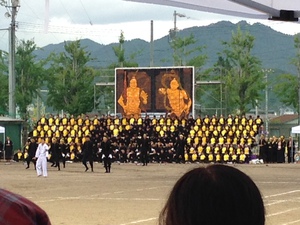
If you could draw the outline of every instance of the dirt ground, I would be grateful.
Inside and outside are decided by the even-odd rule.
[[[60,171],[52,167],[48,167],[48,178],[37,177],[33,168],[26,170],[23,163],[12,163],[0,162],[1,187],[22,195],[30,199],[44,209],[48,214],[53,225],[128,225],[132,224],[151,225],[157,224],[158,215],[175,181],[184,173],[194,167],[203,166],[199,164],[150,164],[146,167],[129,164],[119,165],[114,163],[110,174],[106,174],[101,164],[95,164],[95,172],[84,172],[84,166],[79,163],[70,163]],[[237,165],[235,166],[253,178],[263,194],[266,210],[267,225],[279,225],[300,224],[300,164],[271,164],[267,165]]]

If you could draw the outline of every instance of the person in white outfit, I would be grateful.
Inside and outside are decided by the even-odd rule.
[[[35,156],[36,160],[37,158],[36,167],[37,175],[39,176],[44,175],[42,176],[47,177],[47,160],[49,147],[45,142],[44,138],[41,138],[41,142],[39,143]]]

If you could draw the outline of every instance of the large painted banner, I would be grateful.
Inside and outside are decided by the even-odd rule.
[[[140,67],[142,68],[117,68],[115,71],[116,85],[115,89],[116,97],[116,113],[120,113],[124,116],[129,118],[133,116],[135,117],[139,117],[141,113],[165,113],[173,117],[181,118],[186,117],[193,112],[194,88],[194,67],[170,67],[146,68]]]

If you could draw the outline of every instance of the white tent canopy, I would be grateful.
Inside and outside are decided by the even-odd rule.
[[[292,129],[291,133],[294,134],[300,134],[300,125],[298,126],[292,127]]]
[[[5,133],[5,127],[0,126],[0,133]]]
[[[300,17],[300,1],[290,0],[237,0],[176,0],[125,0],[129,1],[154,4],[163,5],[184,8],[201,11],[227,15],[240,17],[262,19],[270,19],[294,21]]]

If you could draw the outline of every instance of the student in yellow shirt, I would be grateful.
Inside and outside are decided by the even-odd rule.
[[[233,164],[237,163],[238,159],[238,156],[235,151],[234,151],[231,156],[231,161]]]
[[[63,119],[62,117],[61,122],[63,126],[67,125],[67,124],[69,120],[70,119],[68,119],[66,114],[64,114]]]
[[[202,120],[200,115],[199,114],[196,120],[196,123],[199,127],[202,123]]]
[[[239,156],[239,163],[243,164],[246,163],[246,156],[242,150],[241,153]]]
[[[39,132],[35,126],[34,129],[32,133],[32,135],[35,139],[36,138],[39,136]]]
[[[83,124],[83,117],[82,119],[81,115],[78,115],[77,119],[76,123],[77,121],[78,126],[82,126]]]
[[[22,160],[22,162],[25,158],[24,157],[23,151],[22,153],[21,149],[18,149],[16,153],[14,154],[13,159],[14,161],[18,162]]]
[[[224,155],[228,149],[227,145],[223,144],[221,149],[221,153]]]
[[[189,163],[190,161],[189,155],[187,151],[185,149],[184,156],[185,163]]]
[[[203,120],[203,124],[204,122],[205,126],[209,126],[210,122],[210,119],[208,115],[207,114]]]
[[[250,146],[246,144],[244,148],[244,153],[246,156],[246,162],[248,162],[248,159],[249,161],[251,155],[251,151]]]
[[[218,121],[221,126],[224,126],[225,124],[225,119],[223,115],[220,115],[219,121]]]
[[[223,163],[227,164],[229,161],[229,155],[227,151],[226,151],[224,155],[223,156]]]
[[[233,124],[233,120],[232,115],[228,115],[227,121],[227,125],[232,126]]]
[[[208,155],[208,161],[209,163],[213,163],[214,161],[214,156],[213,152],[210,152]]]
[[[218,143],[214,148],[214,153],[215,155],[219,153],[220,153],[220,147]]]
[[[215,162],[217,163],[221,163],[221,156],[219,152],[215,155]]]
[[[194,150],[191,157],[192,162],[194,163],[198,161],[198,156],[196,150]]]
[[[76,118],[75,120],[74,115],[71,115],[70,119],[69,120],[71,126],[75,126],[74,125],[76,122]]]
[[[50,127],[54,125],[54,119],[52,114],[51,113],[48,120],[48,124]]]
[[[56,126],[59,126],[60,122],[60,117],[58,113],[55,118],[54,123]]]
[[[204,152],[202,152],[201,154],[200,152],[199,160],[200,158],[200,162],[205,163],[206,161],[206,156]]]
[[[40,120],[41,125],[45,125],[48,124],[48,120],[45,116],[44,114],[40,119],[39,122]]]

